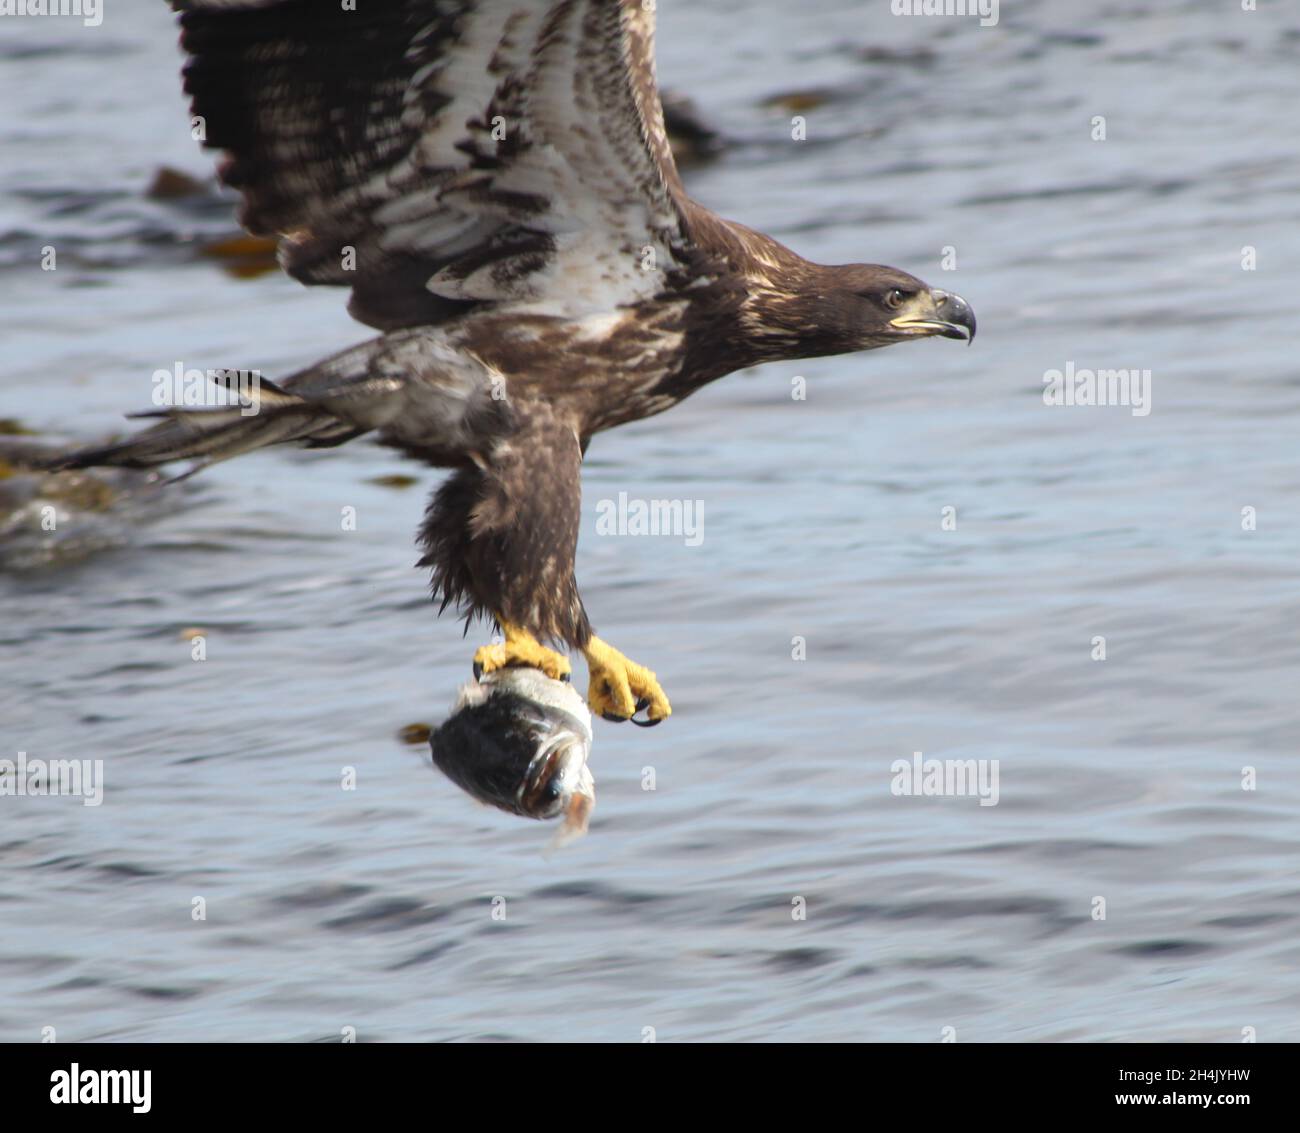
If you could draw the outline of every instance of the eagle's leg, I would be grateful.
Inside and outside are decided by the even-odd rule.
[[[487,444],[475,466],[462,468],[439,488],[427,512],[420,538],[426,552],[420,563],[433,567],[434,594],[446,605],[453,602],[469,614],[492,615],[503,632],[504,642],[479,648],[474,657],[475,672],[480,675],[512,665],[536,667],[554,679],[564,679],[571,673],[568,658],[539,644],[543,639],[583,651],[590,671],[589,702],[592,710],[612,720],[630,720],[643,710],[654,724],[671,714],[670,705],[653,672],[636,664],[593,635],[573,574],[580,517],[580,475],[582,452],[579,429],[548,403],[519,398],[511,402],[516,426],[507,443]]]
[[[640,709],[645,708],[648,721],[657,723],[671,714],[671,706],[654,673],[632,661],[597,637],[591,636],[583,649],[590,672],[588,701],[592,710],[607,719],[624,720],[632,718]]]
[[[553,679],[567,681],[571,674],[571,664],[566,656],[541,645],[531,633],[523,628],[505,621],[500,621],[504,642],[482,646],[476,652],[473,659],[473,670],[476,677],[513,665],[537,668]]]

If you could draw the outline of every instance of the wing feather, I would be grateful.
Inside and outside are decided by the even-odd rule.
[[[351,286],[353,315],[381,329],[438,322],[475,304],[515,304],[574,317],[634,303],[666,290],[691,258],[687,202],[668,146],[654,73],[652,7],[641,0],[391,0],[359,3],[356,12],[310,0],[176,0],[181,16],[186,88],[206,129],[206,145],[228,151],[222,177],[242,193],[241,220],[253,232],[281,235],[281,263],[303,282]]]

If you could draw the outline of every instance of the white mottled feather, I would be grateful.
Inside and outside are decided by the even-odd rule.
[[[304,281],[350,285],[364,295],[363,309],[378,326],[416,325],[424,312],[411,290],[419,286],[440,300],[537,305],[556,315],[580,316],[633,304],[661,293],[687,245],[679,184],[663,128],[653,68],[653,14],[641,0],[388,0],[381,10],[361,5],[347,22],[336,13],[311,28],[276,18],[275,0],[191,0],[197,111],[222,115],[224,100],[243,108],[229,116],[235,143],[221,141],[240,161],[249,227],[280,231],[285,269]],[[222,55],[233,36],[202,37],[230,18],[246,20],[237,67]],[[344,247],[358,249],[354,273],[338,265]],[[367,67],[347,68],[349,52],[365,50]],[[213,93],[224,67],[234,87]]]

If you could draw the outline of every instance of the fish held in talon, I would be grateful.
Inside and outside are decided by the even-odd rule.
[[[552,679],[535,668],[510,667],[486,674],[476,683],[462,687],[452,714],[429,738],[434,764],[454,783],[477,800],[513,814],[541,820],[564,819],[552,845],[562,845],[584,834],[595,802],[594,778],[587,763],[592,740],[591,715],[573,685]]]

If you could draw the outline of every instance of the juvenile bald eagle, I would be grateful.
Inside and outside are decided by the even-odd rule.
[[[433,496],[419,535],[441,607],[495,620],[505,640],[475,653],[478,672],[521,663],[567,678],[568,657],[542,644],[581,650],[590,668],[589,702],[606,718],[662,720],[672,709],[657,679],[594,635],[574,578],[582,457],[595,433],[666,410],[708,382],[757,363],[867,350],[934,335],[970,340],[976,323],[965,301],[890,266],[813,264],[761,233],[720,218],[686,197],[666,139],[653,62],[653,5],[640,0],[396,0],[345,6],[313,0],[173,0],[180,16],[185,86],[211,146],[227,152],[220,175],[243,195],[239,220],[253,233],[279,235],[282,267],[303,283],[349,286],[351,315],[384,333],[259,391],[254,416],[237,409],[166,410],[160,422],[119,445],[75,454],[68,463],[149,466],[191,457],[207,463],[275,443],[333,446],[363,434],[452,474]]]

